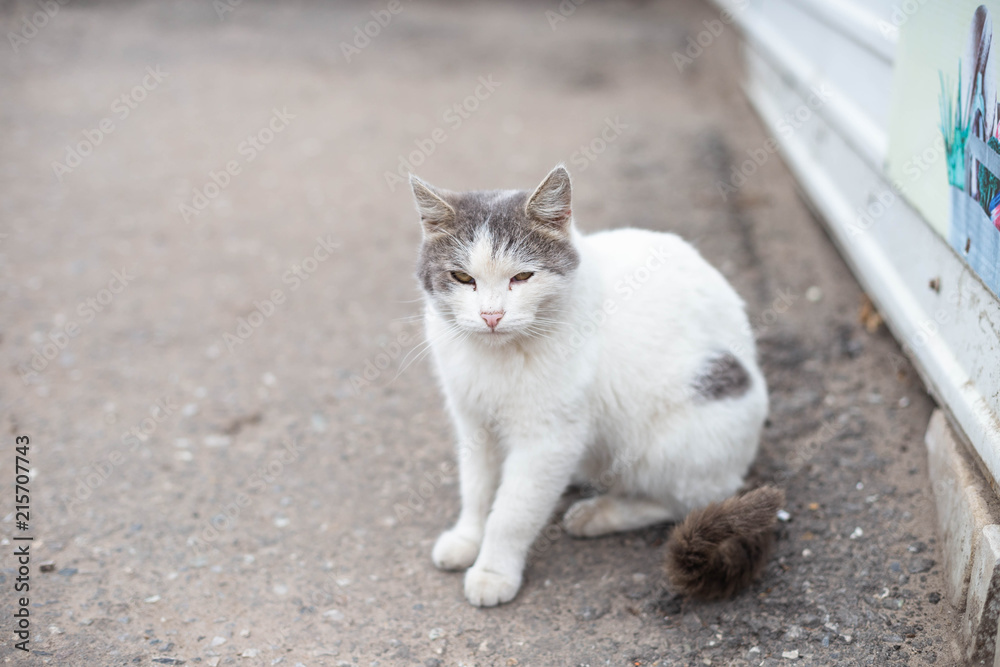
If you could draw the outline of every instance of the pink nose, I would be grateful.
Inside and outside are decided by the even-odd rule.
[[[498,324],[504,315],[504,312],[481,312],[481,316],[483,319],[491,329],[495,329]]]

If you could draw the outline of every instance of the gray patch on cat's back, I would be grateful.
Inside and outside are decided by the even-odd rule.
[[[742,364],[731,353],[725,353],[719,356],[711,358],[706,364],[702,372],[694,379],[693,388],[698,395],[705,399],[712,400],[719,400],[739,397],[747,393],[751,384],[751,378]]]

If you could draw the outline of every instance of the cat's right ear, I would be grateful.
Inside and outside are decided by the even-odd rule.
[[[527,216],[539,224],[540,228],[560,236],[568,234],[571,218],[571,183],[568,171],[560,164],[550,172],[529,198],[525,208]]]
[[[456,213],[454,209],[443,198],[437,189],[411,174],[410,182],[414,195],[417,208],[425,234],[430,235],[441,231],[454,222]]]

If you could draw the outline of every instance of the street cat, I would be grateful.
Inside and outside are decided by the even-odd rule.
[[[768,405],[766,382],[757,364],[755,345],[743,302],[726,280],[690,245],[674,234],[625,228],[582,236],[572,223],[570,174],[558,165],[534,191],[502,190],[457,193],[437,188],[410,176],[423,231],[417,275],[425,296],[425,326],[435,365],[458,437],[461,511],[456,524],[440,536],[431,552],[434,565],[445,570],[466,569],[464,595],[475,606],[490,606],[510,601],[519,590],[529,550],[570,484],[587,484],[602,492],[573,504],[561,520],[567,532],[582,538],[688,519],[674,530],[667,548],[667,575],[677,592],[706,597],[726,596],[750,582],[765,562],[782,493],[768,486],[735,498],[756,452]]]

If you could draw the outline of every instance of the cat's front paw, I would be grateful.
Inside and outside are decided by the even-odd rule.
[[[475,561],[479,552],[479,543],[451,529],[441,534],[436,542],[432,552],[432,559],[435,566],[443,570],[461,570],[470,567]]]
[[[519,590],[521,583],[521,577],[520,572],[516,575],[506,574],[489,570],[483,567],[474,566],[467,571],[464,583],[465,595],[469,602],[476,606],[493,606],[507,602],[513,599]]]

